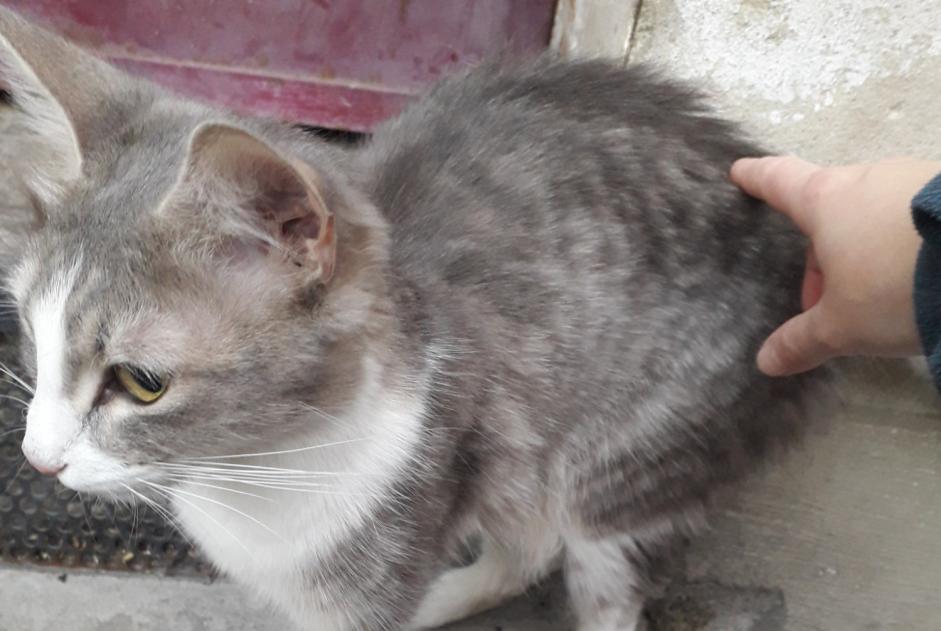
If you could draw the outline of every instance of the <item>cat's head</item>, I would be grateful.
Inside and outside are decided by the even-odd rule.
[[[11,125],[1,142],[14,143],[34,210],[31,225],[7,244],[17,251],[5,274],[20,317],[24,359],[35,387],[22,448],[30,462],[78,491],[111,492],[162,471],[154,464],[178,459],[265,451],[303,435],[312,436],[359,393],[364,354],[375,336],[381,297],[384,226],[377,213],[342,180],[330,149],[311,147],[289,128],[234,118],[180,100],[152,86],[127,77],[101,61],[0,9],[0,86],[11,95],[11,109],[1,114]]]

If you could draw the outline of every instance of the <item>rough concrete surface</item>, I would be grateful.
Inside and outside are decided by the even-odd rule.
[[[777,150],[799,153],[820,161],[867,160],[902,153],[941,157],[940,129],[937,112],[941,83],[941,3],[931,0],[644,0],[629,62],[647,61],[659,64],[673,74],[701,82],[718,96],[724,112],[747,123],[749,130]]]
[[[40,571],[6,567],[0,570],[0,631],[283,631],[290,628],[287,621],[247,598],[245,593],[234,585],[223,583],[209,585],[191,580],[172,580],[149,576]]]
[[[683,571],[664,598],[651,605],[651,631],[937,631],[941,626],[941,406],[930,385],[906,364],[868,362],[853,369],[845,409],[781,465],[750,482],[714,520],[714,529],[692,545]],[[678,75],[698,80],[716,96],[723,112],[741,121],[768,146],[830,163],[902,154],[941,158],[941,2],[928,0],[643,0],[628,62],[651,61]],[[144,577],[73,574],[62,584],[56,574],[10,568],[0,570],[0,631],[75,630],[136,631],[242,629],[287,630],[286,623],[224,581],[209,585]],[[557,579],[506,607],[453,627],[460,631],[549,631],[569,628],[562,588]],[[0,196],[0,208],[15,203]],[[0,129],[0,161],[5,150]]]

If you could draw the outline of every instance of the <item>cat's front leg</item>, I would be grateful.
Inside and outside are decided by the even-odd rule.
[[[524,592],[532,578],[520,562],[517,555],[489,539],[485,539],[479,557],[470,565],[445,571],[433,581],[410,625],[411,629],[433,629],[492,608],[511,598]]]
[[[636,549],[633,539],[627,536],[620,536],[601,539],[589,539],[576,536],[565,539],[565,554],[564,573],[569,596],[578,624],[577,631],[641,631],[644,597],[640,587],[644,580],[633,560]]]

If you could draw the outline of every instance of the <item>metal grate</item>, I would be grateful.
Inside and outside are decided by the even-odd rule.
[[[24,424],[24,407],[15,399],[29,399],[21,389],[4,378],[0,383],[0,520],[0,560],[49,566],[133,571],[177,575],[213,577],[213,569],[182,536],[156,512],[145,506],[113,506],[94,499],[80,497],[77,493],[64,487],[54,479],[41,476],[26,463],[20,449]],[[0,330],[0,362],[20,374],[17,356],[17,335],[4,325]]]

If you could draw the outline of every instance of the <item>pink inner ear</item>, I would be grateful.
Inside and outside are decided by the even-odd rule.
[[[288,220],[282,224],[281,229],[283,236],[290,238],[298,238],[316,240],[320,236],[321,220],[316,214],[310,213],[303,216]]]

